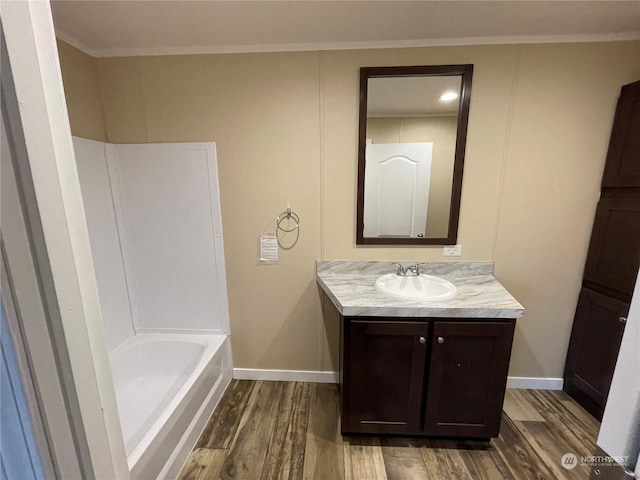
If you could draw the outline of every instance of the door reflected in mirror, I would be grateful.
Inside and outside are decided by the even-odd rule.
[[[361,68],[361,77],[357,244],[455,244],[456,240],[472,71],[472,65],[454,66],[384,67]]]

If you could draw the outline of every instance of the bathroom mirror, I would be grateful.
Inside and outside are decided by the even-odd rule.
[[[456,245],[473,65],[450,65],[446,66],[364,67],[360,71],[360,93],[356,244]]]

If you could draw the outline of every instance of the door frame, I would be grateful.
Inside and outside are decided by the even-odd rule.
[[[19,205],[30,237],[27,261],[31,261],[37,282],[36,300],[44,315],[28,317],[41,329],[46,329],[49,335],[24,335],[24,345],[18,344],[34,360],[32,374],[43,386],[47,380],[65,399],[57,408],[49,400],[49,389],[40,389],[38,393],[44,397],[39,410],[49,430],[68,433],[67,440],[73,443],[73,449],[53,451],[54,461],[80,471],[82,478],[130,478],[120,425],[104,336],[86,224],[73,148],[50,6],[48,2],[28,0],[18,2],[1,0],[0,5],[1,20],[15,93],[13,106],[7,105],[8,116],[14,133],[21,132],[16,165],[16,180],[22,193]],[[20,253],[6,241],[16,230],[2,230],[4,253],[10,275],[20,273]],[[17,311],[26,308],[25,298],[33,292],[9,275],[7,282],[13,290]],[[44,350],[55,356],[55,362],[42,367]],[[60,478],[78,478],[60,472],[55,475]],[[2,68],[3,91],[8,77]],[[38,348],[38,342],[48,345],[47,349]],[[42,404],[51,410],[42,412]]]

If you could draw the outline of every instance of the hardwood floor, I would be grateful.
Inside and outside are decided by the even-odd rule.
[[[337,385],[325,384],[233,380],[208,423],[195,448],[179,476],[179,480],[222,479],[294,479],[361,480],[384,479],[419,480],[589,479],[590,467],[580,463],[580,457],[594,454],[599,423],[562,391],[522,390],[507,390],[500,435],[490,442],[396,437],[341,436],[339,430],[339,398]],[[569,470],[562,467],[560,460],[565,453],[574,453],[578,458],[576,467]]]

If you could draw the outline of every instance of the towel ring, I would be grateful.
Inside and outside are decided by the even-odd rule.
[[[276,222],[277,222],[277,229],[287,233],[292,232],[299,228],[299,216],[288,207],[287,210],[278,215]],[[293,219],[295,222],[295,226],[290,229],[282,228],[281,223],[286,219]]]

